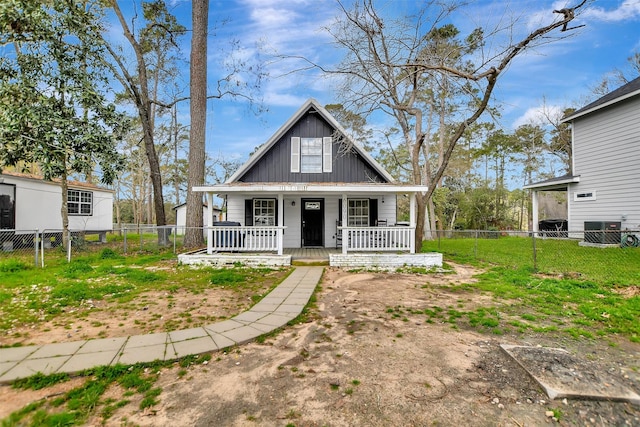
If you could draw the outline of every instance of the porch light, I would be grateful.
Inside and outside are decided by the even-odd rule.
[[[291,206],[295,206],[295,201],[294,199],[291,203]]]

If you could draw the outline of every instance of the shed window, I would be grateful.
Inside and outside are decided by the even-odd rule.
[[[361,227],[367,227],[369,224],[369,199],[348,199],[348,226]]]
[[[87,191],[75,190],[70,189],[68,192],[68,215],[75,215],[88,216],[92,215],[92,192]]]

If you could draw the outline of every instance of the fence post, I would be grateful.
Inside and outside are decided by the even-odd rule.
[[[38,267],[39,243],[39,230],[35,230],[34,253],[35,251],[35,267]]]
[[[534,272],[537,272],[538,271],[537,266],[537,259],[536,240],[536,233],[534,232],[532,232],[532,236],[533,258],[533,266]]]
[[[124,237],[123,241],[124,245],[124,254],[127,254],[127,229],[125,225],[124,230]]]
[[[71,233],[69,233],[68,242],[67,257],[67,261],[70,262],[71,260],[71,256],[72,240]]]
[[[479,235],[478,234],[478,230],[475,230],[474,250],[474,258],[478,259],[477,258],[477,253],[478,239]]]
[[[176,254],[176,239],[177,229],[177,225],[172,228],[173,230],[173,253]]]
[[[45,230],[43,230],[41,234],[40,242],[41,248],[40,246],[41,262],[41,267],[43,268],[45,267],[44,256],[44,234]]]

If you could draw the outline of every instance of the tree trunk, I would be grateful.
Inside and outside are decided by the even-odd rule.
[[[191,98],[190,105],[191,119],[189,153],[188,188],[186,202],[186,224],[187,228],[185,232],[184,247],[189,248],[201,247],[205,244],[201,228],[203,224],[202,194],[193,191],[193,186],[204,185],[205,167],[205,151],[207,68],[207,33],[209,0],[194,0],[192,4],[192,37],[190,61],[190,92]]]

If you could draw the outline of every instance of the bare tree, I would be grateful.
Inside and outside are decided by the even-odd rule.
[[[162,226],[166,225],[161,169],[154,138],[154,133],[156,106],[159,102],[156,98],[162,68],[166,67],[167,59],[166,53],[171,45],[175,45],[174,37],[185,33],[185,28],[178,24],[174,17],[169,14],[163,1],[159,0],[143,3],[147,24],[137,35],[135,31],[136,16],[128,23],[117,1],[110,0],[110,4],[135,55],[135,72],[130,72],[126,63],[124,55],[111,45],[106,43],[115,65],[112,67],[115,76],[123,87],[127,98],[132,101],[137,111],[142,129],[142,138],[149,165],[153,196],[153,203],[157,226]],[[156,53],[154,67],[150,66],[148,53]],[[161,232],[158,236],[160,243],[165,243],[166,235]]]
[[[341,89],[345,106],[365,115],[373,111],[382,111],[393,117],[410,152],[413,183],[429,185],[428,191],[419,197],[416,236],[416,247],[420,247],[424,235],[427,206],[438,184],[444,175],[454,148],[466,131],[487,110],[498,79],[516,57],[532,47],[551,42],[550,33],[557,31],[556,39],[567,37],[568,26],[586,0],[567,10],[558,21],[536,29],[518,41],[511,39],[507,46],[495,54],[485,52],[485,45],[493,45],[504,29],[513,31],[517,22],[512,22],[505,28],[486,29],[476,28],[464,38],[458,37],[455,27],[445,23],[456,7],[431,0],[414,16],[387,21],[377,12],[372,0],[359,0],[349,9],[341,4],[343,15],[329,30],[337,44],[346,51],[345,58],[338,69],[324,71],[342,76],[345,82]],[[434,133],[439,143],[434,151],[429,149]]]

